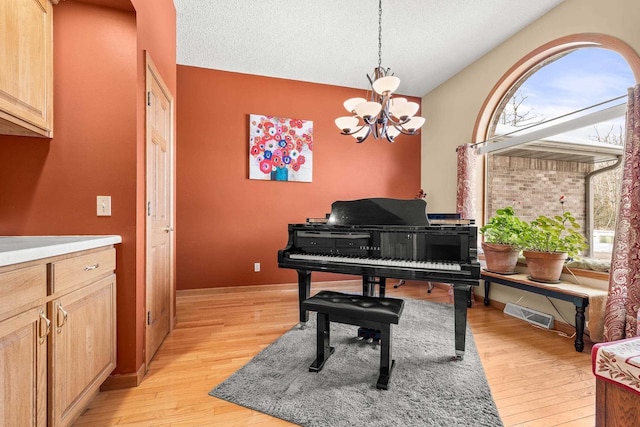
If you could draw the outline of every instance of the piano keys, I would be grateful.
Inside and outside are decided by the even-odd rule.
[[[401,259],[381,259],[365,257],[348,257],[332,255],[299,254],[293,253],[288,256],[291,259],[326,262],[331,263],[347,264],[378,265],[389,267],[427,269],[438,271],[445,270],[456,271],[461,271],[460,265],[456,263],[444,262],[416,261]]]
[[[480,275],[480,267],[477,261],[477,231],[476,227],[446,225],[432,226],[340,226],[325,224],[289,224],[289,243],[284,251],[279,251],[279,267],[287,268],[307,267],[312,270],[382,277],[476,285]]]
[[[478,286],[480,276],[480,265],[477,259],[477,228],[469,224],[452,224],[430,225],[426,215],[426,203],[421,199],[404,200],[381,198],[350,201],[338,201],[333,203],[331,212],[326,223],[318,222],[288,225],[289,240],[286,248],[278,252],[278,267],[294,269],[298,272],[299,304],[310,295],[311,271],[319,271],[358,275],[363,277],[363,292],[370,292],[364,284],[374,278],[379,278],[380,296],[384,296],[386,278],[444,282],[454,285],[454,297],[456,341],[456,356],[463,357],[467,302],[471,286]],[[300,308],[300,322],[308,321],[308,313]]]

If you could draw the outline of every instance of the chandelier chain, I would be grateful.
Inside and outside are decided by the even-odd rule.
[[[382,0],[379,0],[379,19],[378,50],[378,68],[381,68],[381,58],[382,52],[381,54],[382,44]]]

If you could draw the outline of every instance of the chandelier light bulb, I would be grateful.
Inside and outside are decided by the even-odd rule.
[[[424,117],[417,116],[416,117],[412,117],[408,122],[402,125],[402,128],[412,133],[419,129],[424,125],[425,121]]]
[[[359,142],[361,142],[365,139],[366,139],[369,134],[370,130],[370,126],[363,126],[361,129],[351,135]]]
[[[402,97],[395,97],[390,100],[390,104],[393,105],[397,105],[408,102],[407,101],[407,99]]]
[[[351,98],[346,100],[343,104],[344,108],[351,114],[355,113],[355,107],[359,104],[367,101],[366,99],[358,97],[354,98]]]
[[[378,79],[373,82],[372,87],[375,92],[380,95],[390,95],[399,87],[400,83],[400,79],[395,76],[386,76]]]
[[[343,116],[335,119],[335,123],[338,128],[344,133],[349,133],[358,126],[359,121],[358,117],[352,116]]]
[[[387,135],[389,140],[393,141],[395,138],[397,136],[402,132],[394,126],[390,126],[392,127],[387,128]]]
[[[394,116],[402,121],[404,121],[416,114],[419,108],[418,104],[414,102],[408,102],[394,103],[392,102],[389,108],[389,112]]]
[[[367,102],[361,103],[355,107],[355,111],[357,115],[368,121],[369,121],[373,118],[379,114],[382,108],[382,105],[376,102],[371,101]]]

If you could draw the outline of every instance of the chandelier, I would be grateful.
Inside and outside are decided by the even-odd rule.
[[[379,0],[378,45],[378,65],[372,74],[367,76],[371,89],[368,96],[369,100],[362,98],[350,98],[343,103],[344,107],[353,116],[343,116],[335,119],[336,126],[341,130],[341,134],[353,136],[359,144],[372,134],[377,139],[385,138],[390,142],[394,142],[395,138],[400,134],[414,135],[423,125],[425,121],[423,117],[415,116],[420,106],[414,102],[409,102],[406,98],[392,97],[393,92],[399,87],[400,79],[392,74],[389,67],[385,69],[381,66],[382,34],[382,0]]]

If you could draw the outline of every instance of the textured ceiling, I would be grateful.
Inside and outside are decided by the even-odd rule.
[[[366,77],[378,63],[378,2],[374,0],[174,0],[177,13],[177,64],[365,89],[368,83]],[[382,66],[389,68],[402,80],[398,93],[421,97],[563,1],[561,0],[383,0],[382,31]]]

